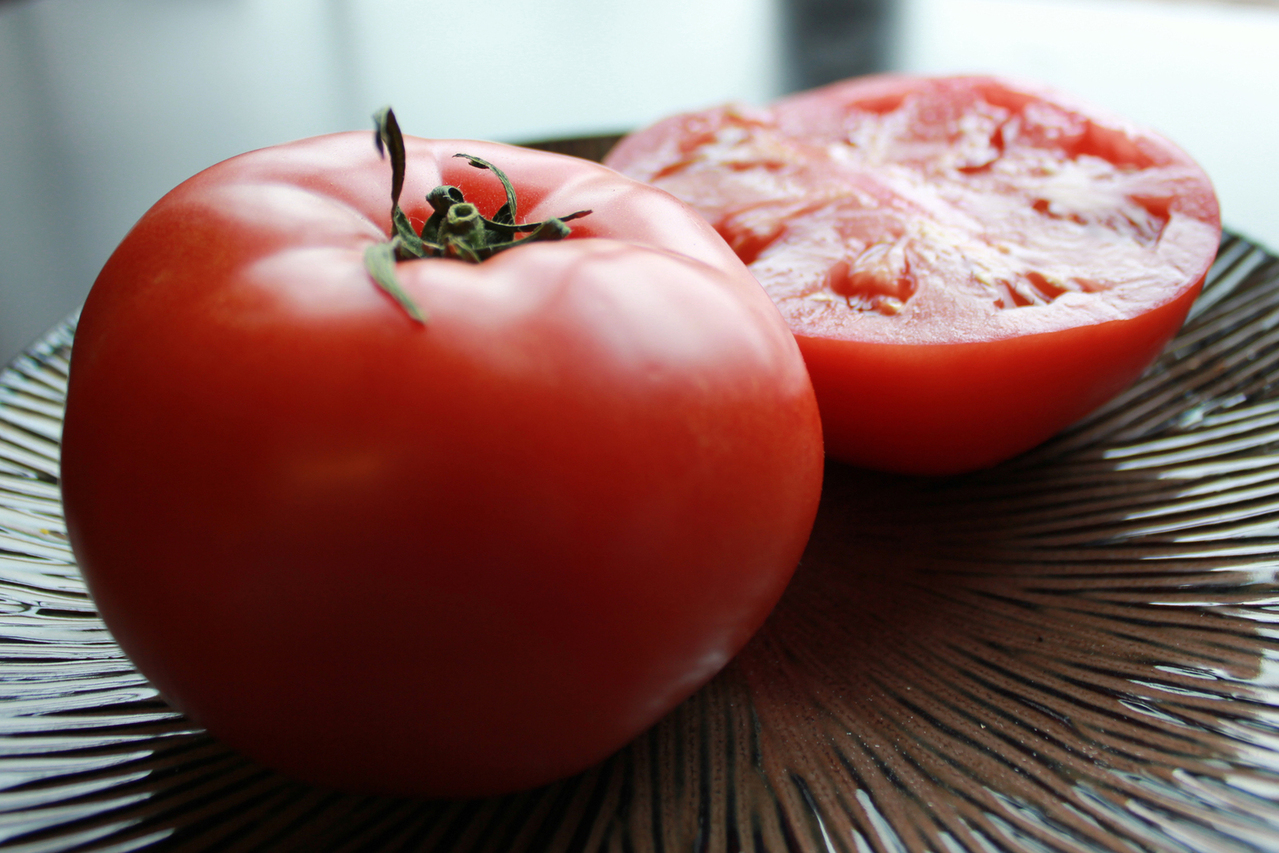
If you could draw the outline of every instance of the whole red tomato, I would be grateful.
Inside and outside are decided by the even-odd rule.
[[[63,496],[73,548],[103,617],[129,656],[172,704],[237,749],[298,777],[344,788],[427,795],[482,795],[549,782],[598,761],[642,731],[720,669],[764,620],[796,566],[816,510],[822,473],[820,426],[814,396],[795,342],[768,297],[714,231],[681,202],[592,162],[489,143],[408,139],[403,208],[416,226],[431,216],[425,196],[435,185],[454,185],[488,217],[505,199],[500,181],[454,154],[479,156],[510,174],[523,221],[590,209],[565,241],[516,247],[477,264],[437,258],[397,263],[398,282],[427,320],[419,324],[368,276],[363,254],[390,234],[390,167],[363,133],[322,137],[249,153],[214,166],[177,187],[145,214],[106,264],[83,309],[75,339],[63,441]]]
[[[890,75],[856,79],[789,97],[764,110],[726,107],[671,118],[622,140],[605,161],[626,174],[652,183],[692,203],[732,245],[777,303],[800,343],[818,396],[828,454],[851,463],[902,472],[944,474],[986,467],[1040,443],[1122,390],[1148,367],[1183,321],[1217,249],[1220,233],[1218,205],[1209,180],[1188,156],[1162,137],[1043,89],[985,77],[933,78]]]

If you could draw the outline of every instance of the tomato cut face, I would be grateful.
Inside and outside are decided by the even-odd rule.
[[[1218,205],[1209,180],[1193,161],[1166,139],[1045,90],[986,77],[926,78],[889,75],[852,80],[787,98],[766,109],[724,107],[669,119],[623,140],[608,157],[608,164],[691,202],[712,223],[769,292],[799,341],[818,394],[828,454],[855,464],[914,473],[951,473],[985,467],[1040,443],[1132,383],[1181,325],[1216,251],[1220,233]]]

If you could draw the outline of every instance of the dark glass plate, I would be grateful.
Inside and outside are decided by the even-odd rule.
[[[6,850],[477,851],[1268,851],[1279,850],[1279,449],[1279,260],[1246,240],[1228,235],[1189,323],[1161,361],[1123,397],[1039,449],[983,474],[947,479],[903,479],[831,465],[818,524],[796,578],[765,628],[717,679],[613,758],[577,778],[519,795],[477,801],[427,802],[332,793],[292,782],[234,754],[167,707],[118,649],[93,609],[67,544],[58,494],[59,429],[74,319],[55,329],[0,374],[0,847]]]

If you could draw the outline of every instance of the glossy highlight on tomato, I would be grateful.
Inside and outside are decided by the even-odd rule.
[[[1182,151],[1161,136],[1044,88],[990,77],[927,77],[884,75],[850,80],[785,98],[765,109],[729,106],[673,117],[623,139],[605,163],[688,201],[714,225],[768,291],[797,337],[817,392],[829,456],[858,465],[915,474],[950,474],[988,467],[1042,442],[1123,390],[1148,367],[1180,326],[1215,255],[1220,235],[1219,207],[1208,176]]]
[[[515,247],[478,264],[433,257],[395,263],[399,283],[426,320],[419,323],[369,278],[363,254],[390,235],[390,170],[364,132],[321,137],[252,152],[214,166],[177,187],[145,214],[108,261],[83,308],[75,338],[63,440],[62,487],[72,546],[100,612],[122,647],[171,704],[247,755],[305,780],[347,789],[431,796],[488,795],[543,784],[586,768],[625,744],[714,675],[762,624],[796,566],[816,512],[824,463],[816,401],[798,349],[774,306],[737,257],[696,213],[670,196],[588,161],[491,143],[405,139],[408,162],[402,207],[418,226],[430,216],[425,194],[438,184],[455,186],[488,217],[506,200],[495,176],[455,157],[460,151],[499,166],[513,182],[523,222],[589,209],[563,241]]]

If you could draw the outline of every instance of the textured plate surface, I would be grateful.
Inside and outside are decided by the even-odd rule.
[[[1188,326],[1156,367],[1121,399],[1043,447],[987,473],[942,480],[905,479],[831,466],[815,535],[792,585],[763,631],[716,680],[615,757],[577,778],[524,794],[482,801],[424,802],[337,794],[300,785],[242,760],[168,708],[124,657],[94,612],[67,545],[58,492],[58,439],[74,320],[56,329],[0,374],[0,847],[13,851],[239,850],[372,851],[1279,851],[1279,467],[1279,261],[1243,239],[1228,237]]]

